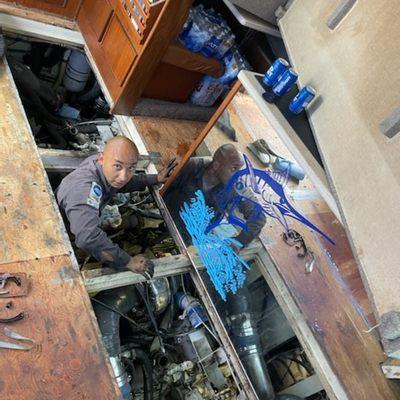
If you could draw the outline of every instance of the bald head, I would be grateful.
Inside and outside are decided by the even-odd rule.
[[[138,156],[138,151],[137,147],[134,142],[127,138],[128,137],[120,136],[115,136],[107,142],[104,148],[103,153],[106,154],[111,152],[113,153],[117,151],[118,152],[122,150],[123,151],[128,155],[133,156]]]
[[[241,158],[241,155],[233,144],[225,144],[221,146],[215,151],[213,158],[213,161],[222,162],[228,161],[229,160],[233,158]]]
[[[234,173],[242,168],[244,164],[243,158],[241,154],[233,144],[224,144],[217,149],[214,154],[213,159],[211,166],[212,169],[215,173],[220,183],[226,184]]]
[[[132,178],[134,174],[138,160],[139,153],[135,144],[128,138],[121,136],[116,136],[108,141],[105,146],[103,152],[99,154],[98,161],[100,165],[102,165],[104,175],[109,185],[115,188],[121,188],[127,184]]]

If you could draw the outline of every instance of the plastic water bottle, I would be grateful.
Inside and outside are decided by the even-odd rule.
[[[202,78],[193,92],[190,99],[191,103],[195,105],[207,107],[213,105],[218,98],[222,93],[224,89],[224,85],[220,83],[220,79],[207,75]]]
[[[224,29],[222,35],[222,39],[221,43],[216,50],[214,56],[217,59],[221,60],[231,48],[233,45],[235,41],[235,35],[228,29]]]
[[[208,75],[203,77],[192,94],[190,99],[192,104],[200,106],[212,106],[221,95],[235,80],[240,70],[249,67],[236,48],[228,51],[223,60],[225,67],[225,73],[219,78],[214,78]]]
[[[209,57],[213,56],[217,49],[220,45],[222,42],[222,34],[219,29],[215,26],[211,25],[209,29],[210,35],[209,39],[204,43],[204,45],[200,51],[201,54],[207,57]]]
[[[300,180],[304,180],[305,174],[302,168],[296,164],[290,161],[284,159],[278,158],[277,158],[273,164],[274,168],[275,169],[283,173],[284,174],[288,174],[289,177],[294,178],[300,181]]]

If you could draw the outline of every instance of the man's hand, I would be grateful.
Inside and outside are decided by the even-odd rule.
[[[160,171],[157,176],[158,182],[158,183],[162,183],[162,184],[166,182],[168,178],[172,173],[174,168],[176,167],[178,163],[176,160],[176,157],[168,162],[167,166]]]
[[[132,256],[129,262],[126,266],[129,270],[135,273],[138,273],[142,275],[148,280],[152,278],[154,274],[154,266],[153,262],[142,255],[137,255],[133,257]]]

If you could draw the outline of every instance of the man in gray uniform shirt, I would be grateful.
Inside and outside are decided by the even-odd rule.
[[[176,163],[171,163],[157,174],[152,175],[134,176],[139,154],[136,145],[126,137],[118,136],[112,139],[106,144],[103,152],[98,155],[90,156],[74,171],[64,178],[55,193],[61,211],[68,221],[70,231],[75,237],[76,246],[93,256],[100,262],[105,262],[118,269],[126,268],[134,272],[142,274],[148,278],[152,277],[154,267],[151,261],[142,255],[132,257],[109,239],[107,235],[100,227],[100,209],[118,192],[125,193],[143,190],[148,186],[165,183]]]

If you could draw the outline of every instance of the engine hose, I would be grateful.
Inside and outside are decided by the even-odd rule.
[[[136,349],[135,347],[135,352],[137,360],[141,361],[141,366],[143,370],[144,376],[144,400],[154,400],[154,391],[153,384],[154,386],[152,368],[152,364],[146,352],[141,349]]]
[[[101,90],[100,86],[97,81],[95,81],[92,87],[87,91],[81,95],[77,98],[77,101],[81,104],[85,103],[93,99],[102,93]]]
[[[104,344],[108,352],[110,357],[117,356],[120,352],[120,315],[128,312],[139,303],[136,290],[134,286],[126,286],[115,289],[109,290],[99,293],[96,297],[92,299],[94,303],[93,306],[103,338]]]
[[[100,305],[116,313],[131,323],[138,329],[150,336],[156,336],[158,335],[154,332],[149,330],[143,327],[134,320],[126,315],[120,312],[114,308],[110,306],[95,298],[90,299]]]

